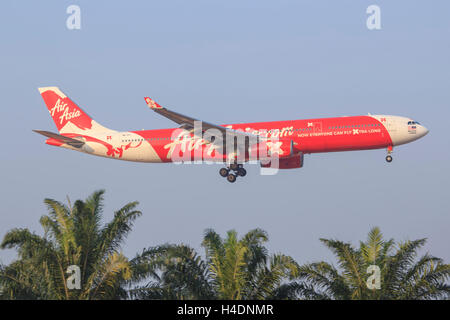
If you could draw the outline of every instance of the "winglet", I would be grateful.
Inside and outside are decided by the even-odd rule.
[[[148,97],[145,97],[145,100],[147,104],[150,109],[162,109],[162,106],[161,106],[152,99]]]

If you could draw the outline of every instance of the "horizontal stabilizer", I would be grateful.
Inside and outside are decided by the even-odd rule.
[[[85,143],[85,142],[58,134],[47,131],[37,130],[33,130],[33,131],[49,138],[58,140],[65,144],[69,145],[76,148],[81,148]]]

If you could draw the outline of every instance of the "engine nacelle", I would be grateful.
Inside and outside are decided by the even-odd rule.
[[[273,157],[278,157],[279,159],[290,158],[296,154],[300,152],[300,150],[296,148],[296,144],[291,140],[279,139],[281,140],[265,140],[258,143],[250,147],[249,154],[251,159],[259,159],[261,160]]]
[[[300,168],[303,166],[304,160],[304,154],[301,152],[290,156],[284,157],[280,157],[276,160],[268,161],[261,161],[261,167],[267,168],[282,169],[289,169]]]

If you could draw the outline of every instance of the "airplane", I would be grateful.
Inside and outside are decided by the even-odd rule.
[[[41,87],[39,91],[57,128],[58,133],[40,130],[32,130],[46,137],[46,144],[109,158],[129,161],[155,163],[205,161],[218,162],[227,165],[219,170],[219,174],[233,184],[238,177],[247,175],[243,165],[253,160],[260,163],[262,168],[290,169],[303,167],[305,154],[376,149],[387,149],[386,161],[390,163],[393,159],[392,154],[394,147],[414,141],[426,135],[430,131],[414,119],[399,116],[385,115],[346,116],[340,117],[217,125],[175,112],[160,105],[149,97],[145,97],[145,101],[151,110],[177,123],[178,127],[165,129],[128,131],[124,132],[108,129],[95,121],[57,87]]]

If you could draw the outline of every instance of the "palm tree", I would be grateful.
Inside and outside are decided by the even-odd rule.
[[[211,285],[209,269],[205,261],[191,247],[184,245],[165,245],[146,249],[130,261],[133,272],[132,279],[128,282],[129,286],[129,298],[145,299],[184,300],[201,299],[206,300],[215,298],[215,293]]]
[[[206,258],[212,274],[213,283],[219,299],[252,299],[285,298],[276,294],[287,295],[286,290],[281,290],[280,286],[286,281],[294,278],[297,274],[297,265],[292,257],[281,254],[276,254],[269,256],[268,251],[263,244],[268,241],[268,236],[266,232],[260,229],[251,230],[240,239],[238,239],[236,231],[232,230],[227,232],[227,236],[224,240],[214,230],[210,229],[205,232],[203,244],[206,250]]]
[[[132,284],[142,283],[146,278],[151,280],[129,292],[132,297],[147,299],[246,299],[289,298],[296,292],[296,282],[288,283],[289,279],[294,279],[297,275],[298,266],[291,257],[280,254],[269,256],[268,251],[264,246],[268,239],[267,233],[259,229],[252,230],[239,240],[234,230],[228,232],[226,238],[222,239],[214,230],[208,229],[205,233],[202,245],[206,250],[206,260],[202,259],[192,248],[184,245],[166,245],[145,250],[132,261],[133,275]]]
[[[307,264],[300,267],[299,272],[299,293],[304,297],[310,299],[436,299],[449,297],[450,291],[450,286],[446,283],[450,276],[450,265],[443,263],[442,259],[426,254],[417,259],[418,251],[425,243],[426,239],[402,242],[395,245],[394,240],[384,240],[378,227],[370,230],[366,242],[360,242],[359,248],[354,248],[351,244],[336,240],[320,239],[333,253],[336,257],[338,262],[337,268],[326,262],[319,262]],[[369,288],[367,283],[373,271],[367,268],[373,265],[378,266],[380,271],[380,288]]]
[[[26,229],[13,229],[6,234],[0,248],[15,248],[18,253],[18,259],[6,266],[2,266],[0,272],[0,286],[2,290],[1,297],[8,299],[114,299],[127,296],[121,284],[131,277],[131,269],[129,261],[120,251],[121,244],[132,227],[134,220],[142,213],[135,209],[139,203],[133,201],[115,212],[113,220],[105,225],[101,226],[104,190],[96,191],[84,201],[78,199],[72,206],[69,200],[67,205],[51,199],[44,199],[48,209],[48,214],[41,217],[40,222],[45,232],[44,236],[40,236]],[[68,267],[74,265],[79,267],[81,289],[71,289],[68,285],[70,274]]]

